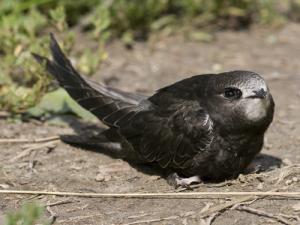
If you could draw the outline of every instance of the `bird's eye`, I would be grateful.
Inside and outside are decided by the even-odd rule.
[[[228,99],[239,99],[242,95],[242,93],[240,89],[234,88],[226,88],[224,92],[224,97]]]

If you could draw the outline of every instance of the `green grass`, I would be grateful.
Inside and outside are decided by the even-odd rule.
[[[18,210],[14,212],[11,212],[6,215],[6,220],[4,225],[25,225],[44,224],[50,224],[47,222],[41,223],[41,217],[44,211],[45,210],[41,207],[33,203],[29,203],[31,204],[26,204],[21,208]]]
[[[55,1],[29,1],[5,0],[0,3],[0,54],[1,58],[0,71],[0,105],[1,109],[14,113],[22,113],[34,105],[40,100],[44,93],[48,91],[50,86],[50,81],[41,67],[32,59],[31,52],[36,52],[44,55],[48,55],[48,32],[53,30],[56,34],[62,33],[64,50],[70,52],[74,42],[74,33],[70,31],[67,23],[68,19],[64,5],[57,6],[53,3],[53,7],[45,13],[46,5]],[[94,72],[105,55],[102,49],[104,39],[102,37],[97,40],[99,44],[96,52],[92,53],[88,51],[84,51],[79,58],[79,66],[85,74],[89,75]]]
[[[206,34],[206,30],[233,28],[235,29],[246,28],[252,24],[279,24],[288,19],[299,20],[300,0],[159,0],[88,0],[59,0],[1,0],[0,5],[0,105],[1,109],[14,113],[21,113],[36,104],[51,87],[51,83],[40,66],[32,60],[30,52],[37,52],[44,55],[48,55],[48,32],[53,31],[57,34],[61,34],[59,39],[65,51],[69,54],[74,47],[74,28],[85,32],[85,36],[97,43],[97,51],[83,50],[75,56],[79,59],[76,65],[84,74],[91,75],[98,69],[107,56],[102,49],[108,39],[119,38],[127,44],[131,44],[136,40],[146,40],[150,34],[163,31],[170,34],[188,30],[194,30],[190,36],[200,40],[211,40],[210,36]]]

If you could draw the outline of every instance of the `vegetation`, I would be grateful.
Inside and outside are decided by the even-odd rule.
[[[153,32],[161,31],[169,33],[179,32],[187,27],[199,30],[208,29],[232,28],[236,29],[245,28],[254,23],[261,24],[277,24],[289,19],[298,20],[300,1],[296,0],[196,0],[94,0],[87,1],[81,0],[75,1],[67,0],[1,0],[0,5],[0,54],[1,58],[0,71],[0,109],[15,113],[22,113],[39,101],[45,92],[51,90],[51,83],[42,70],[32,59],[30,52],[36,52],[47,55],[48,37],[47,33],[52,30],[57,34],[62,33],[60,41],[63,37],[63,49],[68,52],[73,48],[75,32],[85,32],[85,36],[97,43],[97,52],[86,50],[77,53],[79,59],[75,65],[86,74],[91,75],[98,69],[101,63],[106,57],[103,47],[107,40],[114,38],[119,38],[127,44],[131,44],[136,40],[144,40]],[[205,40],[210,38],[204,35]]]
[[[32,204],[26,204],[20,209],[13,213],[8,213],[6,216],[6,218],[5,225],[31,225],[38,224],[43,213],[43,208],[36,205],[36,204],[30,203]],[[45,223],[43,224],[47,224],[49,223]]]

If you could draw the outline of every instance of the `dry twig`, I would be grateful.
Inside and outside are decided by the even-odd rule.
[[[197,214],[194,212],[179,216],[175,215],[167,217],[153,219],[145,220],[141,220],[123,224],[121,225],[130,225],[146,223],[159,222],[167,220],[173,220],[184,217],[189,217],[197,215],[203,220],[203,224],[207,225],[211,225],[215,218],[220,215],[223,211],[227,209],[231,206],[241,202],[249,200],[255,196],[247,196],[247,197],[236,199],[231,201],[224,204],[218,205],[214,207],[210,208],[205,207],[198,213]]]
[[[292,225],[293,223],[287,220],[281,216],[279,215],[275,215],[271,213],[266,212],[261,210],[256,209],[246,206],[238,206],[236,209],[240,211],[243,211],[257,215],[267,217],[275,220],[287,225]]]
[[[65,211],[69,213],[72,212],[79,210],[83,211],[83,210],[89,206],[89,204],[86,204],[82,206],[78,206],[74,208],[68,209]]]
[[[25,138],[9,139],[0,139],[0,144],[5,143],[41,143],[45,142],[54,141],[60,140],[60,137],[58,136],[54,136],[50,137],[34,139]]]
[[[220,215],[220,212],[215,212],[217,213],[214,213],[205,219],[202,219],[202,222],[199,224],[203,225],[201,224],[206,225],[211,225],[218,215]]]
[[[31,154],[32,151],[43,148],[52,149],[56,147],[57,141],[52,141],[44,143],[40,144],[37,144],[25,149],[16,156],[10,159],[10,162],[16,162],[18,160]]]
[[[243,202],[251,200],[257,196],[250,195],[252,196],[247,196],[239,198],[234,199],[228,202],[226,202],[222,204],[220,204],[213,206],[201,211],[200,214],[203,217],[211,215],[215,213],[223,212],[225,210],[237,204],[239,204]]]
[[[57,213],[56,213],[51,209],[50,202],[48,202],[46,208],[47,211],[49,212],[50,216],[49,218],[50,224],[53,224],[55,221],[57,217]]]
[[[146,213],[141,213],[143,214],[136,215],[128,216],[128,219],[134,219],[144,217],[150,214]]]
[[[73,203],[73,201],[69,200],[61,200],[63,201],[58,201],[53,203],[47,202],[46,206],[50,206],[50,207],[64,204]]]
[[[289,215],[280,213],[280,214],[277,215],[279,216],[290,219],[294,219],[295,220],[300,224],[300,217],[297,215]]]
[[[272,191],[268,192],[181,192],[155,193],[152,192],[150,193],[94,193],[67,192],[60,192],[40,191],[18,190],[0,190],[0,194],[16,194],[45,195],[68,196],[84,197],[105,198],[174,198],[189,198],[193,199],[202,198],[208,198],[213,197],[224,198],[230,196],[247,196],[245,202],[248,198],[250,200],[254,196],[278,196],[290,198],[300,198],[300,192],[276,192]]]
[[[132,222],[121,224],[124,225],[130,225],[141,224],[148,223],[159,222],[169,220],[175,220],[179,218],[179,216],[168,216],[170,217],[156,218],[157,219],[141,220]]]
[[[69,223],[74,223],[76,221],[84,220],[89,219],[95,217],[103,216],[103,214],[95,214],[91,215],[81,216],[71,217],[67,219],[63,220],[56,221],[59,223],[64,223],[62,224]]]
[[[127,223],[121,224],[124,225],[129,225],[142,224],[147,223],[160,222],[168,220],[174,220],[185,217],[184,218],[197,215],[193,212],[194,213],[187,213],[189,214],[179,216],[175,215],[167,217],[164,217],[152,219],[142,220]],[[212,223],[215,219],[220,213],[218,212],[216,213],[214,213],[207,218],[207,219],[203,221],[205,224],[206,225],[211,225]],[[201,218],[205,218],[208,216],[201,216]]]

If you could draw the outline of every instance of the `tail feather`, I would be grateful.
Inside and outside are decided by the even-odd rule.
[[[145,96],[125,92],[116,89],[110,88],[89,80],[83,77],[75,70],[70,61],[66,57],[60,48],[52,33],[50,35],[50,47],[53,59],[53,61],[34,53],[32,54],[37,61],[42,64],[45,64],[47,71],[57,79],[61,87],[65,89],[73,99],[79,103],[83,107],[88,110],[109,126],[118,127],[120,123],[125,122],[121,119],[128,118],[128,114],[136,113],[141,110],[139,103],[145,99]]]

